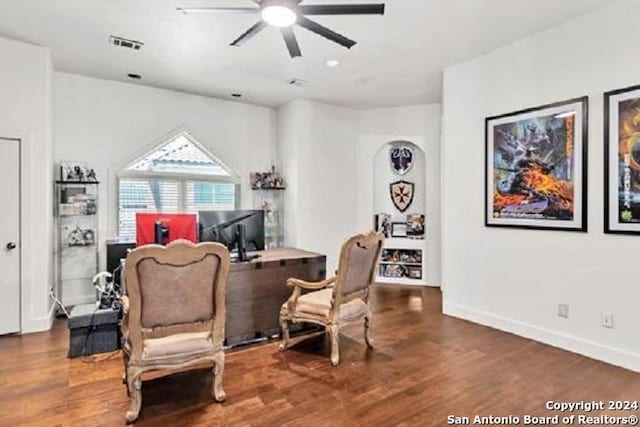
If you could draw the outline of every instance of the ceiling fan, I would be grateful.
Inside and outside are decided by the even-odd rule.
[[[269,25],[279,27],[290,55],[293,58],[302,56],[300,48],[292,28],[295,24],[349,49],[355,45],[356,41],[350,39],[308,18],[309,15],[363,15],[376,14],[383,15],[385,10],[385,4],[343,4],[311,5],[301,4],[303,0],[252,0],[258,7],[182,7],[177,10],[186,13],[223,13],[227,12],[236,13],[261,13],[261,19],[244,33],[232,42],[230,46],[240,46],[253,37]]]

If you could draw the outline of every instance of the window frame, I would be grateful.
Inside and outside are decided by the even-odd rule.
[[[188,194],[187,188],[188,182],[198,182],[234,184],[234,209],[237,210],[241,208],[241,199],[242,193],[240,179],[226,164],[213,155],[187,132],[183,132],[173,133],[170,137],[165,138],[160,142],[145,150],[144,154],[136,157],[132,160],[128,161],[124,166],[116,175],[115,202],[114,204],[116,223],[115,223],[117,239],[124,239],[120,234],[120,179],[143,180],[141,181],[154,179],[172,181],[178,182],[178,212],[185,212],[188,204],[187,198]],[[220,166],[228,175],[195,174],[179,172],[169,172],[144,171],[128,170],[130,166],[135,164],[150,153],[180,136],[184,137]]]

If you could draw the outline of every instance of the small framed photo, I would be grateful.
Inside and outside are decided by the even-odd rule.
[[[421,214],[411,214],[407,216],[407,225],[408,227],[407,236],[416,239],[423,239],[425,232],[425,216]]]
[[[402,238],[407,237],[407,233],[408,229],[407,224],[406,222],[393,222],[391,228],[391,237],[400,237]]]
[[[386,238],[390,238],[391,228],[391,214],[382,213],[374,215],[374,228],[376,232],[381,232]]]

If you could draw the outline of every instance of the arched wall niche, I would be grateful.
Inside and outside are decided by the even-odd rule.
[[[394,140],[383,145],[376,151],[373,161],[373,214],[390,214],[393,221],[405,221],[408,214],[425,214],[426,208],[426,161],[425,154],[421,147],[410,141],[404,140]],[[390,193],[390,184],[402,180],[414,184],[414,193],[412,202],[405,212],[401,212],[394,206]],[[413,153],[413,165],[409,171],[403,175],[397,173],[392,169],[390,150],[398,145],[404,145],[410,147]]]

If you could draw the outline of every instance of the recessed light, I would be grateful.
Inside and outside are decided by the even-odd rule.
[[[326,62],[326,66],[330,68],[335,68],[339,66],[340,64],[341,63],[337,60],[329,60]]]
[[[128,73],[127,76],[132,79],[136,79],[137,80],[142,78],[143,77],[139,74],[133,73]]]
[[[235,98],[241,98],[242,96],[242,94],[238,93],[232,93],[231,96]]]

